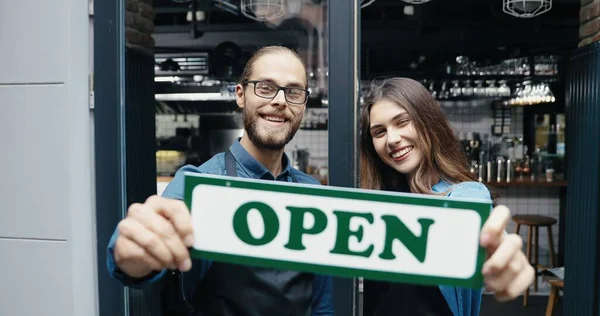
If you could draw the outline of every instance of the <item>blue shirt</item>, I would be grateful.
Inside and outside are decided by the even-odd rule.
[[[287,155],[283,155],[283,166],[281,174],[275,177],[260,163],[249,154],[241,145],[238,138],[231,146],[230,150],[236,161],[236,168],[238,177],[256,179],[272,180],[292,182],[292,174],[299,183],[320,184],[317,180],[291,167]],[[177,171],[174,178],[169,184],[162,195],[164,197],[183,200],[184,184],[184,172],[193,172],[220,175],[226,175],[225,153],[219,153],[203,164],[197,167],[189,165],[183,167]],[[313,284],[312,315],[317,316],[334,314],[332,277],[315,274]],[[111,276],[129,286],[135,287],[146,282],[152,283],[158,281],[166,274],[166,270],[151,275],[141,279],[134,279],[123,274],[117,267],[113,255],[115,242],[118,236],[118,230],[115,230],[108,246],[107,268]],[[183,274],[183,280],[184,294],[188,300],[193,297],[200,281],[212,263],[210,260],[193,259],[191,270]]]
[[[450,308],[455,316],[479,316],[482,293],[482,289],[472,289],[449,286],[439,286],[440,289]],[[491,201],[491,196],[489,190],[482,184],[478,182],[464,182],[454,185],[441,181],[432,187],[432,191],[436,193],[441,193],[448,192],[448,196],[478,200]]]

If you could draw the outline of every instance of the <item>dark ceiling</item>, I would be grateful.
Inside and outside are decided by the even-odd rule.
[[[382,73],[390,69],[405,70],[413,62],[420,59],[431,65],[439,65],[454,59],[459,55],[466,55],[475,60],[488,61],[508,57],[545,54],[562,55],[577,47],[579,23],[580,0],[554,0],[552,10],[536,18],[526,19],[515,18],[502,12],[502,0],[433,0],[428,3],[414,6],[414,15],[405,15],[404,10],[405,3],[398,0],[376,0],[373,4],[361,10],[361,52],[363,69],[373,73]],[[291,46],[301,47],[305,43],[297,39],[307,32],[297,20],[285,21],[275,31],[259,23],[216,7],[214,0],[201,0],[197,6],[207,12],[207,19],[198,23],[196,38],[192,36],[190,23],[185,19],[190,3],[180,3],[169,0],[155,0],[155,38],[158,51],[212,50],[221,42],[229,40],[237,44],[244,50],[251,50],[258,46],[273,43],[281,43]],[[228,0],[232,3],[239,4],[239,0]],[[322,0],[305,0],[315,2]]]
[[[430,64],[437,64],[452,61],[459,55],[466,55],[475,60],[493,62],[498,59],[511,57],[546,54],[556,54],[561,55],[576,48],[578,42],[579,18],[579,1],[554,1],[552,10],[536,18],[526,19],[513,17],[503,12],[501,0],[479,0],[433,1],[416,7],[414,16],[404,16],[402,2],[391,0],[381,0],[362,10],[363,50],[363,64],[368,62],[370,71],[380,72],[390,68],[386,64],[391,58],[399,64],[394,69],[404,69],[420,56],[426,56]]]

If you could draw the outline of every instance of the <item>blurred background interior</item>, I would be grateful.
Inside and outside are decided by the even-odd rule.
[[[528,235],[527,225],[521,225],[520,233],[525,241],[536,241],[530,248],[531,255],[539,255],[539,268],[563,266],[565,200],[567,187],[565,158],[567,125],[565,117],[566,83],[569,55],[585,39],[586,33],[580,34],[580,0],[452,0],[366,0],[361,2],[360,41],[360,76],[363,93],[372,81],[382,77],[401,76],[416,79],[429,89],[450,119],[474,174],[500,194],[500,202],[521,215],[545,216],[557,220],[541,229],[532,228],[539,236]],[[326,0],[154,0],[152,7],[140,0],[139,5],[127,5],[126,33],[130,45],[154,47],[155,119],[157,188],[160,194],[178,168],[186,164],[200,165],[216,153],[226,150],[235,138],[241,136],[243,126],[233,95],[235,84],[251,52],[264,45],[280,44],[297,50],[307,62],[311,92],[301,129],[286,150],[295,167],[327,184],[328,166],[328,140],[328,108],[328,24]],[[519,300],[511,312],[535,315],[545,312],[551,286],[540,277],[530,292],[529,307]],[[490,307],[493,301],[484,306],[484,316],[508,312]],[[510,232],[517,230],[517,220],[509,225]]]

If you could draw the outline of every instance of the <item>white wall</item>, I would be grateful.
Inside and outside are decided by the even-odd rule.
[[[90,61],[88,0],[34,0],[28,1],[0,0],[0,315],[97,315],[95,239],[93,188],[93,118],[88,106],[88,72]]]

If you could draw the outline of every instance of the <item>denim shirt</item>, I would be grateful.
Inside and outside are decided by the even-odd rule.
[[[283,156],[283,172],[275,178],[266,168],[249,154],[241,145],[238,138],[231,146],[230,150],[236,161],[236,168],[238,177],[256,179],[272,180],[292,182],[291,173],[299,183],[314,184],[320,184],[317,180],[291,167],[287,154]],[[197,167],[189,165],[183,167],[177,171],[174,177],[161,196],[176,199],[183,200],[184,184],[184,172],[191,172],[220,175],[226,175],[225,153],[219,153],[203,164]],[[314,275],[313,287],[312,310],[312,316],[329,316],[334,315],[333,293],[332,277],[323,275]],[[136,287],[145,282],[153,283],[159,280],[166,274],[166,269],[141,279],[134,279],[123,274],[117,267],[113,255],[115,243],[118,236],[118,230],[115,231],[108,245],[107,269],[111,277],[121,281],[124,285]],[[193,297],[198,287],[198,284],[211,265],[212,261],[208,260],[193,259],[192,270],[182,274],[183,280],[184,293],[187,298]]]
[[[482,289],[472,289],[449,286],[438,286],[455,316],[479,316],[482,293]],[[491,196],[489,190],[482,184],[478,182],[465,182],[454,185],[441,181],[432,187],[432,191],[438,193],[449,192],[448,196],[480,200],[491,201]]]

